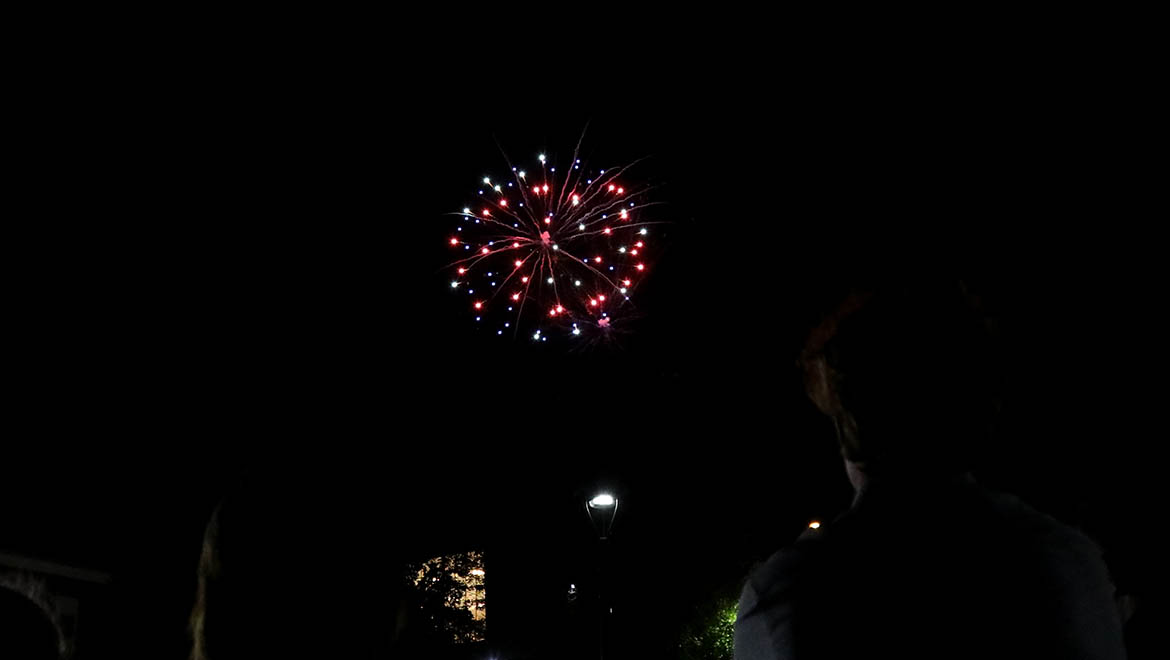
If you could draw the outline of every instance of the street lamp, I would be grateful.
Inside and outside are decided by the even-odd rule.
[[[619,503],[618,499],[607,493],[601,493],[586,502],[586,511],[591,521],[598,529],[601,540],[606,540],[610,533]]]
[[[598,547],[598,565],[599,585],[598,589],[599,641],[599,654],[601,658],[605,659],[606,641],[606,608],[612,615],[612,608],[608,608],[605,569],[607,541],[611,531],[619,503],[618,499],[609,493],[601,492],[585,502],[586,512],[591,522],[597,529],[602,542]]]

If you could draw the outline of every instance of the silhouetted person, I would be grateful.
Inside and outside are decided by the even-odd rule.
[[[1079,532],[1033,510],[1015,498],[978,487],[968,470],[995,417],[1000,368],[987,326],[962,286],[917,287],[891,286],[852,295],[811,334],[801,359],[810,398],[835,424],[848,475],[857,493],[852,508],[832,523],[805,533],[796,543],[774,555],[750,576],[741,596],[735,639],[736,660],[795,658],[1124,658],[1122,630],[1110,579],[1098,547]]]
[[[16,660],[57,660],[62,657],[61,640],[60,632],[46,609],[26,595],[0,585],[0,658]]]
[[[368,550],[362,528],[385,525],[383,520],[352,517],[347,494],[328,475],[305,464],[294,464],[251,475],[233,488],[216,509],[206,529],[198,571],[198,593],[190,621],[193,660],[255,660],[261,658],[346,658],[385,657],[396,626],[397,593],[393,581],[385,579],[383,563],[394,566],[394,558]]]

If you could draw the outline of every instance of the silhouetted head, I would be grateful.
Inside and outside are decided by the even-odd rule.
[[[994,344],[993,327],[968,287],[961,283],[926,284],[901,281],[853,290],[810,334],[799,363],[804,372],[807,393],[820,410],[834,421],[843,455],[867,476],[879,474],[945,475],[966,472],[987,439],[998,408],[999,384],[1002,374]]]
[[[0,658],[9,658],[27,660],[57,660],[62,657],[62,644],[60,632],[48,610],[25,594],[0,585]]]

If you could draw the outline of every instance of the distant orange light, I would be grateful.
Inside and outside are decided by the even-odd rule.
[[[597,257],[595,257],[595,262],[600,264],[602,262],[602,258],[599,256]]]
[[[821,525],[821,523],[817,521],[814,521],[809,524],[809,528],[814,529],[819,529]]]

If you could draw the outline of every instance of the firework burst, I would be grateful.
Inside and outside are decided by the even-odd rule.
[[[578,344],[593,344],[611,339],[615,331],[635,316],[634,293],[652,270],[655,247],[653,226],[661,223],[650,220],[647,209],[658,204],[647,199],[652,188],[627,179],[632,165],[591,171],[579,158],[580,142],[567,167],[557,167],[543,154],[538,155],[531,170],[507,164],[512,169],[506,178],[482,177],[474,205],[466,207],[459,213],[447,241],[451,250],[462,255],[448,267],[450,290],[465,301],[477,325],[500,337],[527,338],[537,342],[562,339]]]

